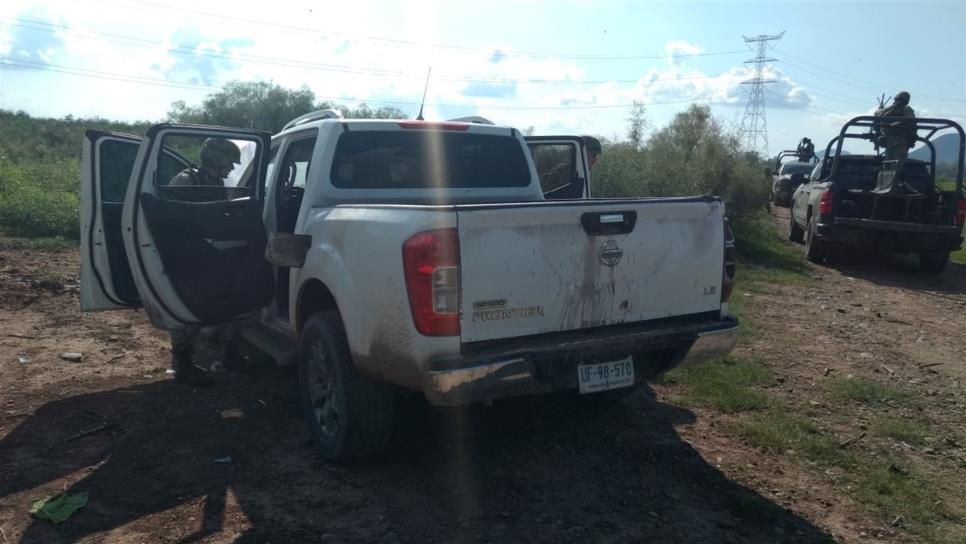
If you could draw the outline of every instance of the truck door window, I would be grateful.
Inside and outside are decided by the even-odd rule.
[[[283,232],[293,232],[302,200],[317,137],[313,136],[292,142],[288,145],[286,151],[277,171],[279,176],[276,186],[277,217],[278,231]]]
[[[252,196],[251,186],[253,161],[256,149],[254,142],[241,140],[212,139],[196,136],[184,136],[170,135],[161,143],[165,152],[159,156],[155,182],[165,197],[180,200],[199,202],[229,200]]]
[[[541,186],[545,197],[555,199],[580,198],[581,187],[578,181],[576,163],[577,159],[576,146],[569,144],[531,144],[529,147]]]

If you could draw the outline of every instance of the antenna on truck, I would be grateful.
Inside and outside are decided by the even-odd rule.
[[[431,70],[431,66],[430,66],[427,73],[427,76],[424,88],[424,91],[420,105],[420,109],[418,114],[415,120],[423,121],[424,119],[423,114],[423,110],[424,106],[429,83],[430,79]]]

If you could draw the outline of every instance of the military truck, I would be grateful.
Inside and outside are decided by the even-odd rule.
[[[774,169],[770,172],[772,176],[772,182],[771,201],[774,205],[782,207],[790,207],[793,194],[796,188],[807,181],[817,161],[816,157],[812,157],[807,161],[802,161],[800,155],[797,150],[783,150],[776,158]],[[791,157],[796,160],[790,161],[785,160]]]
[[[911,123],[907,118],[860,116],[848,121],[829,143],[823,159],[814,169],[808,181],[794,192],[787,238],[805,244],[807,260],[821,262],[838,247],[849,247],[887,253],[918,254],[921,270],[939,274],[946,266],[951,252],[961,248],[963,224],[966,217],[966,201],[963,194],[964,132],[960,125],[947,119],[923,118],[915,120],[916,141],[929,152],[929,160],[887,160],[878,147],[882,129],[898,122]],[[937,179],[934,137],[939,133],[959,135],[959,146],[954,179]],[[865,141],[875,149],[875,153],[863,155],[843,155],[843,144],[847,141]]]

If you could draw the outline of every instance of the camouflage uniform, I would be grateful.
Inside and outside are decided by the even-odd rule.
[[[216,361],[228,366],[235,357],[234,343],[238,335],[238,328],[233,323],[213,326],[189,326],[170,331],[172,366],[177,381],[193,385],[205,386],[213,383],[213,379],[201,368],[195,365],[196,361],[204,362],[209,368]],[[240,160],[240,152],[236,145],[226,140],[213,138],[205,141],[201,153],[203,168],[188,168],[180,172],[169,181],[168,186],[225,186],[225,177]]]
[[[186,327],[170,331],[171,343],[171,349],[172,353],[188,354],[192,360],[203,363],[209,367],[216,362],[228,364],[225,360],[231,356],[233,348],[233,343],[237,340],[238,332],[238,327],[232,323],[223,325],[196,327]]]
[[[224,186],[225,179],[209,175],[206,169],[191,168],[187,168],[172,178],[168,184],[170,186]]]
[[[798,157],[801,162],[809,162],[814,156],[814,144],[807,138],[803,138],[799,145],[798,144],[797,153]]]
[[[908,151],[914,144],[916,136],[916,126],[914,122],[908,123],[903,122],[901,126],[885,126],[881,128],[885,149],[885,160],[897,160],[902,164],[907,159]],[[902,117],[912,119],[916,118],[914,110],[909,106],[898,101],[894,101],[890,106],[882,107],[875,112],[875,117]]]

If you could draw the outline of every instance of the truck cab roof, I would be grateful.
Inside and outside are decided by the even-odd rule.
[[[273,138],[281,137],[293,133],[311,129],[330,129],[341,126],[343,131],[362,130],[380,131],[387,130],[442,130],[506,136],[515,134],[517,130],[511,127],[499,125],[454,121],[426,121],[399,119],[357,119],[324,118],[290,126],[277,134]]]

